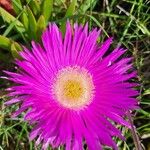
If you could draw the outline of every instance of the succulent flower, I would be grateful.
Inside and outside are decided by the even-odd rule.
[[[76,24],[75,23],[73,28],[68,20],[66,27],[66,31],[64,39],[61,32],[55,23],[50,23],[48,27],[44,32],[42,36],[42,45],[32,42],[32,51],[25,48],[20,54],[23,60],[16,60],[16,64],[20,67],[19,72],[15,73],[6,71],[10,80],[17,84],[8,89],[10,92],[9,96],[16,97],[5,103],[8,104],[13,104],[17,102],[21,103],[21,108],[14,113],[14,116],[18,116],[21,112],[26,112],[24,119],[29,121],[34,127],[30,135],[31,140],[36,138],[36,145],[43,143],[42,149],[46,150],[48,146],[57,147],[64,144],[66,150],[83,150],[83,143],[87,144],[89,150],[99,150],[103,149],[103,145],[109,146],[116,150],[118,149],[112,137],[118,137],[123,140],[125,140],[120,130],[115,127],[118,124],[129,127],[130,129],[130,124],[125,119],[127,111],[133,110],[138,106],[135,97],[138,93],[134,88],[136,84],[128,81],[137,75],[132,66],[132,58],[123,58],[122,56],[126,51],[118,47],[108,54],[108,50],[113,40],[109,38],[101,44],[96,42],[101,32],[95,28],[91,31],[88,31],[88,23],[84,26]]]

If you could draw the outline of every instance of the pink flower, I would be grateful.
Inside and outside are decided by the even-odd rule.
[[[122,56],[126,51],[121,48],[117,48],[110,53],[109,54],[108,50],[112,42],[112,38],[108,38],[105,42],[101,44],[96,43],[100,33],[96,28],[89,32],[87,23],[84,27],[75,23],[73,29],[68,21],[67,23],[65,37],[63,38],[61,33],[56,24],[51,23],[42,36],[42,45],[32,42],[32,52],[26,48],[20,54],[24,60],[17,60],[16,63],[20,69],[19,73],[6,72],[9,76],[9,80],[10,80],[18,84],[10,88],[10,96],[16,97],[5,103],[10,104],[21,102],[21,108],[15,112],[14,116],[18,115],[22,112],[27,111],[24,119],[29,121],[34,127],[30,135],[31,140],[35,138],[37,139],[36,144],[44,143],[42,147],[45,150],[50,144],[53,148],[64,144],[66,150],[83,150],[83,143],[87,144],[89,150],[99,150],[103,149],[102,144],[111,147],[116,150],[118,149],[112,137],[118,137],[124,141],[124,138],[119,130],[115,126],[118,124],[130,127],[129,123],[124,118],[126,115],[127,111],[135,109],[138,106],[135,97],[139,93],[132,88],[137,84],[128,81],[137,75],[133,68],[131,62],[131,58],[122,58]]]

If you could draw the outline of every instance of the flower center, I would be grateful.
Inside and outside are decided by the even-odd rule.
[[[65,83],[64,88],[64,96],[68,99],[78,100],[82,95],[84,91],[83,92],[83,88],[81,84],[82,83],[77,82],[79,81],[71,80],[69,80]]]
[[[95,89],[92,79],[92,77],[89,72],[85,69],[76,66],[74,67],[67,67],[61,70],[57,73],[52,86],[52,91],[54,98],[55,99],[62,105],[65,107],[73,109],[80,109],[90,104],[93,98],[94,92],[94,87]]]

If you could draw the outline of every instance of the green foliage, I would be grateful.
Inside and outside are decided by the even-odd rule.
[[[1,36],[0,34],[0,47],[4,48],[2,49],[10,50],[13,56],[16,56],[16,58],[20,58],[18,54],[18,51],[21,51],[22,49],[20,45],[16,42],[15,42],[12,40],[11,40],[8,38],[4,36]]]
[[[9,49],[11,44],[11,40],[4,36],[1,36],[0,34],[0,47],[2,47],[4,49]]]
[[[37,23],[37,33],[36,33],[38,41],[42,40],[41,39],[42,32],[43,32],[46,27],[46,21],[43,15],[41,15],[38,20]]]
[[[23,32],[24,31],[23,26],[23,24],[16,18],[9,13],[4,9],[1,7],[0,8],[0,15],[6,23],[10,24],[9,25],[8,29],[15,27],[18,32]],[[9,30],[6,30],[3,35],[5,35],[5,36],[9,33],[5,32]]]
[[[67,10],[66,11],[65,18],[67,18],[73,16],[75,12],[75,8],[77,4],[77,0],[72,0],[72,1],[69,6]],[[66,23],[66,21],[62,22],[61,26],[61,30],[63,34],[65,33]]]
[[[29,25],[28,23],[28,30],[29,28],[28,32],[29,36],[31,39],[35,39],[36,40],[37,39],[36,35],[37,29],[37,23],[35,18],[30,8],[28,6],[27,10],[29,22],[28,20]]]
[[[41,8],[40,7],[40,2],[36,0],[31,0],[33,1],[30,1],[29,5],[32,10],[33,13],[36,17],[40,12]]]
[[[22,48],[18,43],[14,42],[12,42],[11,47],[11,52],[13,57],[16,58],[21,59],[21,56],[19,55],[19,51],[23,50],[22,49]]]
[[[41,7],[42,11],[42,15],[44,16],[46,23],[48,23],[49,19],[51,16],[53,8],[53,0],[43,0],[41,6],[42,4],[42,9]]]
[[[22,9],[23,9],[22,6],[21,1],[19,0],[12,0],[12,2],[13,8],[16,14],[19,15]]]
[[[30,30],[29,29],[29,19],[28,18],[26,8],[22,13],[21,18],[22,24],[23,24],[26,31]]]
[[[4,32],[3,34],[5,37],[12,34],[14,31],[15,29],[15,33],[19,35],[18,40],[25,44],[29,45],[30,41],[33,40],[38,41],[40,40],[40,36],[45,28],[48,22],[52,12],[53,6],[53,5],[52,1],[46,0],[45,2],[45,0],[41,2],[37,0],[27,0],[25,5],[24,6],[24,2],[19,0],[13,0],[12,3],[14,10],[16,14],[16,17],[11,14],[1,7],[0,8],[0,14],[4,22],[2,23],[6,24],[7,28]],[[12,41],[11,36],[7,38],[5,38],[4,44],[0,44],[0,47],[4,49],[11,51],[14,46],[10,46],[10,45],[8,42],[8,41]],[[14,47],[13,49],[13,53],[12,53],[14,57],[18,55],[15,54],[14,56]],[[48,7],[51,9],[46,9],[46,7]],[[41,16],[42,14],[42,18]]]
[[[81,4],[79,8],[79,13],[82,13],[83,14],[87,12],[89,8],[93,9],[96,4],[98,1],[99,0],[84,0]]]

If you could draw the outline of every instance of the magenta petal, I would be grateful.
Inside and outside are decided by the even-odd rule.
[[[6,105],[12,105],[12,104],[20,102],[21,100],[17,98],[15,98],[11,99],[11,100],[4,103]]]
[[[113,51],[109,51],[110,46],[113,42],[113,38],[108,38],[102,44],[98,43],[98,39],[100,35],[100,31],[95,28],[91,31],[88,31],[88,22],[85,26],[75,23],[72,28],[71,22],[67,21],[66,26],[66,31],[63,38],[60,28],[54,23],[49,23],[48,27],[43,33],[41,37],[42,45],[33,41],[31,42],[32,46],[31,50],[24,47],[24,49],[20,54],[24,60],[16,60],[16,64],[19,68],[17,73],[6,71],[4,71],[8,77],[2,77],[14,82],[13,86],[7,89],[9,93],[8,96],[11,96],[11,100],[4,103],[7,105],[12,105],[16,103],[21,104],[20,108],[12,115],[15,117],[25,111],[24,120],[29,122],[33,127],[29,137],[30,140],[36,139],[35,145],[42,144],[42,149],[45,150],[51,145],[54,149],[63,145],[66,150],[82,150],[85,144],[87,145],[89,150],[102,150],[105,145],[116,150],[118,150],[118,148],[113,140],[113,137],[118,137],[122,140],[126,140],[116,125],[124,126],[131,129],[130,124],[126,119],[125,120],[127,112],[138,108],[138,103],[135,97],[138,96],[139,92],[133,88],[140,85],[130,80],[137,77],[137,73],[132,64],[133,58],[127,57],[125,59],[123,54],[127,51],[119,47],[115,48]],[[82,87],[73,85],[66,86],[66,82],[70,83],[77,80],[78,85],[82,85]],[[76,102],[73,98],[78,95],[81,91],[81,97]],[[83,103],[82,108],[80,104],[86,99],[89,103]],[[78,104],[78,107],[73,107],[72,103]],[[69,95],[74,96],[69,99]],[[76,92],[77,88],[80,90]]]

